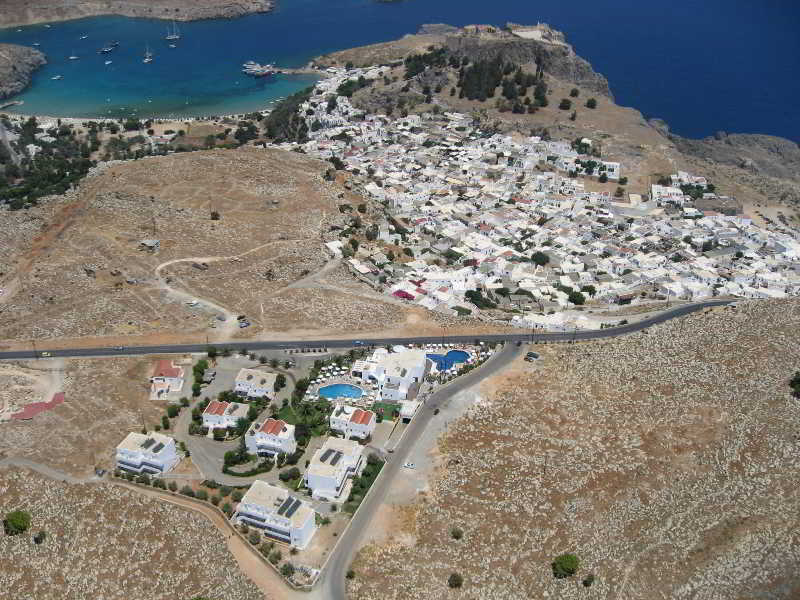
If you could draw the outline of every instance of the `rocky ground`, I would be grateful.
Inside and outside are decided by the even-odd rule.
[[[36,49],[12,44],[0,44],[0,100],[20,92],[30,84],[30,76],[35,70],[46,62],[45,55]]]
[[[0,424],[0,458],[10,457],[27,459],[44,464],[75,476],[82,477],[92,473],[95,466],[110,468],[113,464],[113,453],[116,446],[130,431],[139,431],[145,426],[152,429],[164,413],[165,403],[149,401],[149,378],[155,360],[150,358],[121,358],[96,360],[72,360],[63,365],[53,360],[39,360],[34,363],[5,365],[0,371],[0,384],[5,390],[0,396],[0,401],[8,397],[21,407],[31,402],[50,401],[54,392],[65,392],[65,402],[29,421],[13,420]],[[58,379],[58,389],[48,384],[50,379]]]
[[[12,537],[4,536],[0,545],[0,563],[7,566],[0,573],[3,598],[10,600],[38,599],[83,600],[88,597],[125,600],[135,598],[163,599],[204,597],[237,600],[261,600],[265,597],[240,571],[222,536],[206,518],[189,511],[111,484],[92,484],[72,485],[46,479],[33,472],[0,469],[0,515],[19,508],[28,511],[33,519],[28,533]],[[36,545],[32,538],[40,530],[48,534],[42,544]]]
[[[797,598],[800,590],[796,574],[800,558],[800,473],[798,461],[800,402],[789,394],[788,380],[798,368],[800,302],[783,301],[774,303],[756,302],[685,318],[624,339],[583,345],[542,347],[543,359],[532,365],[521,363],[464,418],[452,424],[440,443],[440,471],[392,542],[366,547],[353,565],[357,575],[350,585],[351,597],[428,599],[456,597],[491,599],[563,598],[702,599]],[[574,552],[582,563],[575,578],[555,580],[549,563],[562,552]],[[464,588],[457,592],[448,589],[447,579],[454,571],[464,576]],[[591,573],[597,577],[588,591],[580,582]],[[452,539],[452,527],[463,530],[463,539]]]
[[[101,15],[118,15],[130,17],[165,19],[185,21],[214,18],[233,18],[257,12],[266,12],[272,9],[274,4],[272,0],[101,0],[90,2],[75,0],[3,0],[3,9],[0,13],[0,27],[7,27],[68,20]]]

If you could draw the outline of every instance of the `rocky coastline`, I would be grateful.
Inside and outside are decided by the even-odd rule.
[[[31,74],[46,62],[46,58],[43,53],[35,49],[23,46],[8,44],[0,44],[0,100],[20,92],[29,85]]]
[[[82,2],[78,0],[4,0],[3,9],[0,13],[0,27],[12,27],[106,15],[185,21],[220,18],[236,18],[250,14],[268,12],[274,8],[274,0],[98,0],[91,2]]]

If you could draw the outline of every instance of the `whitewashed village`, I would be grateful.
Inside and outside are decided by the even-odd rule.
[[[345,257],[354,275],[385,293],[438,312],[484,317],[489,310],[518,326],[558,330],[601,327],[606,320],[574,310],[584,304],[598,309],[645,302],[694,301],[719,296],[750,298],[782,298],[800,291],[800,242],[778,224],[764,228],[755,226],[737,199],[717,194],[712,181],[681,171],[651,182],[649,195],[627,193],[622,186],[627,183],[624,164],[602,160],[599,142],[587,138],[554,141],[532,136],[488,134],[479,130],[470,115],[438,111],[395,118],[358,111],[337,89],[351,81],[369,82],[386,74],[381,68],[363,69],[328,69],[331,76],[318,82],[309,100],[299,107],[308,128],[309,142],[281,145],[328,160],[362,179],[362,191],[385,207],[387,218],[367,232],[368,243],[350,247],[345,235],[326,244],[330,254]],[[619,183],[616,193],[587,191],[589,181]]]

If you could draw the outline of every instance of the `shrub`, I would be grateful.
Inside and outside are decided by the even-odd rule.
[[[195,497],[195,493],[193,489],[189,486],[187,485],[183,487],[182,486],[180,493],[183,495],[191,497]]]
[[[286,562],[281,568],[281,573],[284,577],[289,578],[294,574],[295,568],[292,563]]]
[[[595,98],[589,98],[586,103],[586,107],[590,109],[595,109],[597,106],[597,102]]]
[[[253,546],[258,545],[260,542],[261,537],[258,531],[252,531],[249,535],[248,540]]]
[[[576,88],[572,88],[570,92],[570,96],[573,97],[578,97],[579,95],[579,90]]]
[[[11,512],[7,513],[6,517],[3,522],[4,527],[6,534],[11,536],[23,533],[30,527],[31,521],[31,517],[28,512],[20,510],[16,510]]]
[[[34,537],[33,539],[35,544],[40,545],[38,544],[42,544],[45,540],[47,536],[46,532],[44,530],[40,530]]]
[[[197,498],[204,501],[208,499],[208,493],[204,490],[198,490],[196,493],[196,498]]]
[[[448,579],[448,585],[450,588],[457,589],[463,587],[463,577],[458,573],[452,573]]]
[[[168,418],[173,418],[177,417],[180,411],[179,407],[176,405],[169,405],[167,408],[167,414]]]
[[[232,488],[228,486],[222,486],[220,489],[220,493],[222,497],[226,497],[231,494]]]
[[[595,575],[593,574],[589,574],[588,576],[583,579],[582,584],[583,586],[588,588],[589,587],[593,584],[595,579]]]
[[[211,498],[211,501],[214,506],[218,506],[221,501],[221,497],[217,495],[216,495]]]
[[[572,106],[572,104],[571,100],[565,98],[563,99],[562,99],[559,105],[559,109],[564,110],[570,110]]]
[[[178,487],[176,483],[173,481],[171,482],[170,482],[168,486],[170,491],[174,492],[177,491]]]
[[[270,553],[268,558],[269,562],[275,565],[279,563],[282,557],[282,553],[278,550],[274,550],[274,551]]]
[[[565,553],[556,557],[552,564],[552,568],[554,577],[560,579],[569,577],[575,574],[579,567],[579,558],[573,554]]]
[[[240,502],[243,496],[242,492],[238,490],[234,490],[231,495],[231,499],[235,502]]]
[[[346,578],[349,579],[354,579],[355,577],[355,572],[353,569],[349,569],[346,573]]]
[[[460,540],[463,536],[463,531],[459,528],[455,527],[453,528],[452,528],[450,533],[452,538],[455,540]]]
[[[227,515],[231,515],[233,511],[231,506],[229,503],[225,503],[222,507],[222,511]]]

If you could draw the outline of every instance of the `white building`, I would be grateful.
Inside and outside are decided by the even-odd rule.
[[[269,417],[263,424],[254,423],[248,431],[245,440],[247,449],[250,454],[273,457],[280,453],[288,455],[296,453],[297,445],[294,435],[295,426]]]
[[[277,375],[254,369],[242,368],[237,375],[235,381],[235,392],[250,397],[265,397],[273,398],[275,393],[274,388]]]
[[[387,349],[380,348],[375,350],[368,359],[356,362],[351,369],[352,376],[358,378],[367,383],[374,383],[379,386],[381,399],[394,401],[407,399],[410,391],[423,381],[427,368],[426,350],[416,350],[404,349],[391,353]]]
[[[154,432],[144,434],[132,432],[117,446],[116,455],[116,467],[125,471],[137,473],[146,473],[150,475],[159,475],[170,471],[180,460],[176,450],[176,445],[173,438]]]
[[[376,426],[376,416],[374,412],[368,410],[364,410],[343,404],[337,404],[330,416],[330,429],[343,433],[346,439],[354,438],[365,439],[371,436]]]
[[[332,437],[328,437],[322,447],[316,451],[304,476],[304,484],[311,489],[313,498],[336,502],[340,502],[348,498],[352,485],[349,483],[351,478],[360,474],[365,464],[366,460],[363,455],[364,447],[352,440],[348,440]]]
[[[309,503],[292,497],[286,489],[261,481],[255,481],[241,500],[232,519],[238,523],[244,523],[251,527],[259,528],[265,536],[301,549],[307,546],[317,529],[315,512]]]
[[[245,404],[212,400],[205,409],[202,416],[203,420],[203,426],[210,429],[217,428],[231,428],[236,426],[238,419],[247,417],[249,406]]]
[[[178,394],[181,392],[184,382],[184,371],[182,367],[174,365],[173,361],[164,359],[166,360],[159,360],[156,364],[153,375],[150,379],[151,387],[150,396],[151,400],[158,400],[167,399],[170,395]]]

